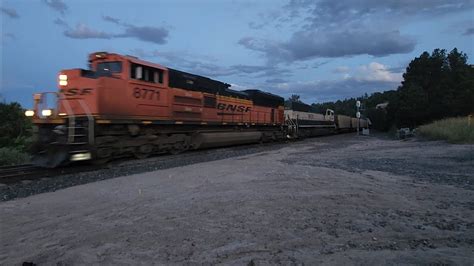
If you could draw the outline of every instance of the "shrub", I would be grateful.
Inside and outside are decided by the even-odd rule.
[[[24,164],[29,162],[29,155],[14,148],[5,147],[1,147],[3,148],[0,148],[0,166],[11,165],[20,164]]]
[[[417,129],[417,133],[422,136],[428,139],[435,140],[446,140],[451,143],[474,143],[474,118],[472,116],[470,126],[468,123],[468,117],[458,117],[456,118],[449,118],[436,121],[430,124],[425,125],[421,126]]]

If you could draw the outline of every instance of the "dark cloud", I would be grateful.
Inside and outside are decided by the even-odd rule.
[[[328,59],[327,61],[317,62],[313,63],[311,67],[315,69],[320,67],[330,62]]]
[[[95,30],[88,27],[87,25],[81,23],[76,25],[77,26],[73,29],[71,28],[64,31],[64,35],[67,37],[75,39],[109,39],[113,37],[112,35],[104,32]]]
[[[265,25],[265,23],[259,23],[253,22],[249,22],[248,25],[251,29],[262,29]]]
[[[283,97],[288,98],[293,94],[297,94],[301,96],[301,99],[307,103],[322,102],[333,101],[353,97],[357,97],[367,93],[369,94],[375,92],[396,89],[400,82],[377,80],[369,80],[353,78],[347,78],[349,79],[316,81],[308,82],[290,82],[274,83],[270,82],[265,85],[259,86],[259,88],[266,89]]]
[[[292,57],[291,52],[285,49],[284,44],[279,42],[275,41],[260,39],[252,37],[244,37],[238,41],[238,43],[248,49],[256,51],[263,53],[266,57],[268,61],[276,62],[281,61],[292,61],[291,58]]]
[[[3,13],[11,18],[18,18],[20,17],[16,11],[17,10],[9,8],[1,7],[0,9],[2,12]]]
[[[52,22],[57,25],[64,26],[68,27],[68,26],[67,22],[59,18],[57,18]]]
[[[64,15],[68,8],[68,6],[61,0],[43,0],[44,3],[54,10],[59,12]]]
[[[445,14],[465,11],[474,8],[474,0],[423,0],[417,1],[407,0],[291,0],[281,10],[283,12],[269,12],[265,15],[260,16],[260,21],[252,22],[249,26],[254,29],[270,25],[277,28],[281,24],[292,31],[290,35],[277,40],[267,40],[254,36],[242,38],[238,43],[249,49],[260,52],[268,61],[273,63],[303,61],[315,58],[331,58],[362,55],[369,55],[378,57],[413,52],[417,41],[412,37],[402,33],[398,30],[402,24],[415,20],[425,19]]]
[[[325,32],[313,31],[307,32],[301,31],[294,33],[288,41],[284,42],[279,42],[248,37],[242,38],[238,43],[248,49],[263,53],[267,60],[274,62],[280,62],[284,61],[288,62],[309,60],[316,58],[330,58],[360,55],[385,56],[393,54],[406,53],[413,51],[416,43],[410,36],[401,35],[399,31],[380,32],[360,30],[333,32]]]
[[[102,18],[106,21],[111,22],[116,24],[120,24],[120,19],[109,16],[102,16]]]
[[[407,53],[413,51],[416,42],[411,38],[405,35],[401,35],[399,31],[381,32],[376,32],[364,30],[345,30],[347,31],[326,33],[318,32],[296,32],[283,47],[291,53],[292,57],[296,60],[303,60],[318,57],[339,57],[366,54],[376,56],[384,56],[392,54]]]
[[[157,62],[172,68],[175,68],[195,74],[212,77],[221,77],[234,75],[255,78],[265,77],[269,78],[277,76],[287,76],[292,74],[290,70],[281,68],[277,66],[261,65],[249,65],[239,64],[228,66],[221,66],[209,61],[216,61],[212,58],[194,55],[184,52],[170,52],[156,51],[146,52],[141,49],[136,49],[131,52],[141,58],[156,58],[161,61]]]
[[[242,65],[242,64],[227,66],[221,66],[207,62],[189,61],[182,64],[177,64],[177,67],[182,67],[183,70],[187,71],[201,75],[213,77],[218,77],[235,75],[243,77],[256,78],[269,77],[280,76],[284,76],[289,75],[291,71],[275,67],[270,66],[248,65]],[[173,61],[169,63],[174,64]]]
[[[265,80],[265,82],[271,84],[275,84],[286,83],[287,81],[287,80],[276,78],[272,79],[269,79]]]
[[[249,74],[260,72],[268,71],[272,68],[265,66],[247,65],[237,64],[239,65],[234,65],[230,67],[230,69],[238,73]]]
[[[288,68],[283,68],[279,67],[276,65],[265,65],[266,69],[262,72],[259,74],[255,75],[255,78],[263,78],[282,77],[287,77],[292,76],[293,72],[293,71]]]
[[[407,62],[407,64],[394,67],[388,68],[389,71],[397,73],[402,72],[404,72],[405,71],[408,64]]]
[[[16,36],[12,33],[4,33],[2,34],[0,39],[1,39],[0,43],[3,45],[7,45],[10,41],[16,40]],[[3,87],[1,86],[0,86],[1,89]]]
[[[14,39],[17,37],[12,33],[5,33],[4,36],[10,38]]]
[[[128,24],[121,24],[125,29],[123,33],[109,33],[102,31],[93,29],[82,23],[78,23],[75,28],[67,28],[64,32],[64,36],[75,39],[101,39],[124,38],[134,38],[142,41],[155,43],[158,44],[166,44],[169,32],[166,28],[162,27],[153,27],[147,26],[141,27]],[[55,20],[55,24],[67,26],[67,23],[62,20],[58,19]],[[108,16],[109,20],[114,18],[109,17]]]
[[[136,38],[143,41],[150,42],[158,44],[165,44],[167,38],[169,34],[168,30],[162,27],[154,27],[148,26],[138,27],[140,26],[127,25],[125,31],[125,33],[116,35],[116,37],[131,37]]]
[[[316,27],[335,22],[339,25],[344,25],[354,23],[362,23],[367,21],[399,19],[411,16],[430,16],[463,11],[474,6],[473,0],[460,0],[456,1],[448,0],[425,0],[421,1],[405,0],[338,0],[340,1],[328,0],[311,1],[301,0],[291,0],[285,8],[292,14],[297,14],[304,13],[306,16],[305,20],[310,22],[311,26]]]
[[[334,68],[332,72],[334,73],[341,74],[348,73],[350,70],[350,68],[346,66],[338,66],[340,67],[336,67],[335,70]]]
[[[3,33],[3,40],[9,39],[14,40],[16,39],[16,36],[12,33]]]
[[[473,35],[474,33],[474,28],[470,28],[466,29],[466,31],[462,34],[465,35]]]
[[[156,51],[145,51],[141,49],[134,49],[131,53],[142,59],[156,58],[156,63],[162,64],[168,67],[174,68],[189,72],[195,74],[212,77],[226,76],[234,74],[236,72],[228,68],[211,63],[209,61],[206,57],[190,54],[187,52],[169,52],[154,50]]]
[[[395,89],[399,86],[402,79],[402,72],[393,72],[390,67],[377,62],[372,62],[368,64],[352,68],[343,66],[336,69],[335,72],[344,76],[344,78],[329,80],[322,80],[302,82],[295,82],[283,80],[280,81],[272,79],[266,81],[266,84],[261,84],[258,88],[268,88],[273,92],[288,98],[292,94],[297,94],[301,95],[302,99],[309,103],[329,101],[359,96],[365,93]]]

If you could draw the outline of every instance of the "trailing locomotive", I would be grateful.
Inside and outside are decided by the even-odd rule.
[[[97,51],[89,56],[89,69],[71,69],[61,71],[58,76],[59,91],[34,94],[34,109],[26,111],[25,115],[33,117],[35,142],[32,148],[33,160],[35,164],[47,167],[54,167],[74,161],[94,160],[100,162],[132,154],[139,158],[159,153],[177,153],[191,149],[279,140],[289,137],[301,137],[332,133],[339,129],[333,112],[329,109],[325,115],[311,114],[296,110],[284,110],[284,99],[277,95],[257,90],[236,91],[231,89],[229,84],[144,61],[135,57]],[[49,106],[48,100],[54,98],[54,106]]]
[[[292,137],[308,137],[356,131],[357,127],[364,128],[368,127],[368,119],[360,119],[343,115],[335,114],[333,110],[329,109],[326,110],[325,114],[321,114],[315,111],[312,106],[299,102],[290,102],[285,110],[286,128]]]

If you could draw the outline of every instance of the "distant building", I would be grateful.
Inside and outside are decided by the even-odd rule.
[[[389,103],[390,102],[383,102],[385,103],[381,103],[376,105],[376,109],[378,109],[385,110],[387,107]]]

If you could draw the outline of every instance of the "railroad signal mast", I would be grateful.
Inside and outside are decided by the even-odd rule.
[[[361,134],[360,133],[359,127],[360,123],[360,115],[361,117],[360,110],[361,103],[360,101],[356,101],[356,106],[357,110],[356,114],[357,120],[357,135]]]

